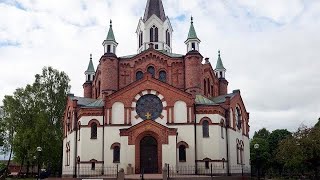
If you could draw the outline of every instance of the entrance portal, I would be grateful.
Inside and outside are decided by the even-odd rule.
[[[141,173],[142,171],[147,174],[154,173],[158,173],[158,156],[157,149],[158,144],[156,139],[151,136],[145,136],[140,142],[140,169]]]

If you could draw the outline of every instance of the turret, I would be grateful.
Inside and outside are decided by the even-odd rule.
[[[92,60],[92,54],[90,54],[90,59],[87,70],[85,72],[86,80],[84,84],[83,83],[84,93],[84,97],[87,98],[92,98],[92,83],[95,77],[95,71]]]
[[[201,91],[201,86],[202,68],[201,70],[203,56],[197,51],[193,50],[195,51],[191,51],[186,54],[184,62],[185,62],[185,82],[186,92],[187,92],[194,95],[201,94],[202,90]]]
[[[199,46],[201,41],[200,40],[197,36],[193,23],[193,17],[191,17],[191,22],[190,26],[187,41],[186,39],[185,43],[187,46],[187,52],[194,51],[192,50],[199,51]]]
[[[220,51],[218,51],[218,58],[215,70],[214,71],[216,76],[219,80],[219,95],[226,95],[228,92],[228,82],[225,78],[225,74],[226,70],[224,66],[223,65],[220,53]]]
[[[110,25],[106,40],[104,40],[102,45],[104,46],[104,51],[105,55],[107,53],[111,53],[116,54],[116,49],[118,44],[115,39],[114,33],[112,27],[112,20],[110,20]]]
[[[172,36],[173,30],[169,18],[165,14],[162,1],[160,0],[148,0],[143,18],[140,18],[136,32],[137,36],[138,53],[139,53],[149,48],[149,44],[152,43],[154,44],[154,49],[159,50],[167,51],[168,52],[172,52]]]
[[[101,57],[100,61],[100,65],[101,77],[102,77],[101,82],[97,82],[98,91],[97,97],[103,97],[100,95],[104,95],[107,96],[118,90],[118,59],[116,55],[116,48],[118,44],[115,39],[114,34],[112,28],[112,22],[110,19],[110,26],[108,34],[106,39],[103,43],[105,54]]]

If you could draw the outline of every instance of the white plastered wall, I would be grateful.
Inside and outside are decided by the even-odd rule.
[[[124,104],[120,102],[115,102],[112,106],[112,124],[124,124],[124,115],[125,117],[124,110]]]
[[[187,123],[187,113],[188,115],[187,108],[187,104],[183,101],[177,101],[176,103],[175,101],[174,108],[174,122],[177,123]]]

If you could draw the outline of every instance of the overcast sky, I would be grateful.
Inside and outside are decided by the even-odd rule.
[[[229,82],[229,93],[234,89],[240,89],[247,109],[250,113],[251,134],[262,127],[272,130],[279,128],[286,128],[291,131],[295,130],[302,124],[312,126],[320,116],[320,4],[319,0],[196,0],[163,0],[165,11],[173,26],[173,52],[185,54],[186,50],[185,43],[190,23],[190,16],[194,16],[194,23],[198,37],[201,39],[200,52],[205,57],[209,57],[213,67],[216,63],[217,52],[220,48],[224,65],[227,69],[226,77]],[[122,56],[136,53],[137,47],[136,30],[139,18],[143,16],[146,0],[66,0],[62,1],[52,0],[0,0],[0,101],[6,95],[11,95],[16,89],[34,81],[34,75],[41,72],[43,66],[51,66],[68,74],[71,80],[71,92],[79,96],[83,95],[82,85],[85,79],[84,72],[87,67],[90,53],[92,52],[95,68],[103,52],[102,42],[106,37],[110,19],[113,19],[113,26],[116,39],[119,44],[117,55]]]

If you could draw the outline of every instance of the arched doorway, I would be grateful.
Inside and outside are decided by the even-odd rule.
[[[158,152],[157,154],[158,148],[158,144],[156,139],[151,136],[147,136],[143,138],[142,138],[140,142],[140,171],[145,171],[143,172],[147,174],[154,173],[158,173]]]

